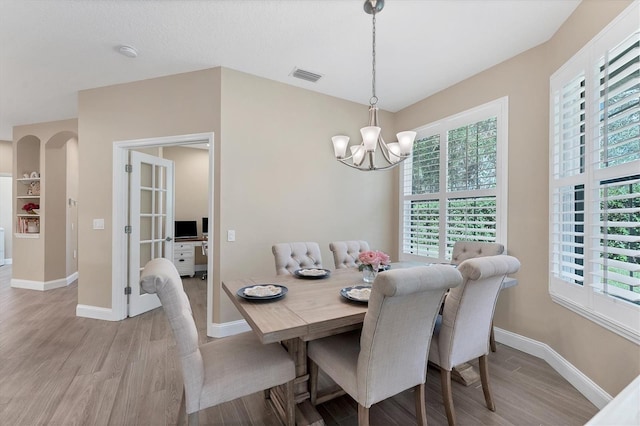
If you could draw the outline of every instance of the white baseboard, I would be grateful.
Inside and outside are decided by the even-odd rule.
[[[49,281],[44,282],[40,281],[25,280],[19,279],[11,279],[11,287],[16,288],[35,290],[41,291],[45,291],[68,286],[76,280],[78,276],[77,271],[71,275],[65,278]]]
[[[230,322],[222,323],[211,323],[208,325],[207,334],[210,337],[218,338],[225,337],[237,334],[251,330],[251,328],[245,320],[238,320]]]
[[[12,258],[5,258],[4,261],[3,265],[8,265],[12,264]]]
[[[113,319],[113,310],[109,308],[97,307],[95,306],[78,304],[76,307],[76,316],[81,317],[101,320],[112,321],[117,321],[120,319]]]
[[[613,398],[588,377],[565,359],[548,345],[494,326],[495,340],[501,343],[536,357],[543,359],[557,372],[571,384],[584,396],[597,407],[601,409],[610,402]]]

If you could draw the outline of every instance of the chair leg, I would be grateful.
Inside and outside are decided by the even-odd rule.
[[[286,403],[286,418],[287,426],[295,426],[295,407],[296,407],[294,391],[294,380],[285,383]]]
[[[186,404],[186,396],[184,388],[183,389],[180,405],[178,411],[177,426],[181,426],[185,425],[186,419],[187,421]]]
[[[490,339],[489,339],[491,351],[495,353],[497,349],[494,335],[494,331],[493,322],[491,324],[490,335]]]
[[[444,404],[449,426],[453,426],[456,424],[456,420],[454,408],[453,404],[451,382],[451,371],[441,368],[441,382],[443,397],[443,402]]]
[[[479,364],[480,372],[482,387],[487,407],[492,411],[495,411],[495,405],[493,401],[489,385],[488,360],[487,354],[479,357]]]
[[[199,412],[196,412],[188,414],[188,426],[198,426],[199,424]]]
[[[369,426],[369,408],[367,408],[359,404],[358,405],[358,425],[361,426]]]
[[[417,422],[419,426],[427,426],[426,408],[425,397],[426,399],[425,383],[415,386],[416,410],[416,416]]]
[[[310,378],[309,376],[310,384],[309,382],[310,392],[310,401],[313,406],[317,405],[316,404],[317,398],[317,392],[318,378],[319,368],[317,364],[309,358],[309,370]]]

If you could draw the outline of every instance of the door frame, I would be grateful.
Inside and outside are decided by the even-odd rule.
[[[216,232],[213,226],[214,199],[213,195],[214,157],[214,132],[163,137],[116,141],[113,145],[112,196],[112,215],[113,219],[112,240],[112,312],[113,320],[118,321],[127,318],[127,297],[123,291],[128,281],[127,267],[129,254],[128,249],[128,240],[123,228],[128,224],[128,218],[129,206],[128,202],[129,188],[128,175],[125,171],[125,166],[128,162],[128,151],[135,148],[164,147],[207,143],[209,148],[208,195],[209,241],[214,241]],[[211,298],[213,293],[213,273],[208,273],[207,278],[207,324],[211,323],[213,318]],[[207,265],[208,271],[213,271],[215,248],[211,243],[208,248]]]

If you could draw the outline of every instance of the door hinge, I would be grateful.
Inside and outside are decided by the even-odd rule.
[[[124,232],[127,234],[131,234],[132,232],[132,226],[128,225],[126,227],[125,225]]]
[[[131,295],[131,287],[125,287],[124,290],[125,295]]]
[[[130,164],[126,164],[125,167],[125,172],[130,173],[132,172],[132,165]]]

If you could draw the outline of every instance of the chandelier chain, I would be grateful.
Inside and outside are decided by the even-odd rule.
[[[376,95],[376,18],[375,7],[372,14],[372,23],[373,21],[372,30],[372,96],[370,100],[370,105],[373,106],[377,104],[378,99]]]

